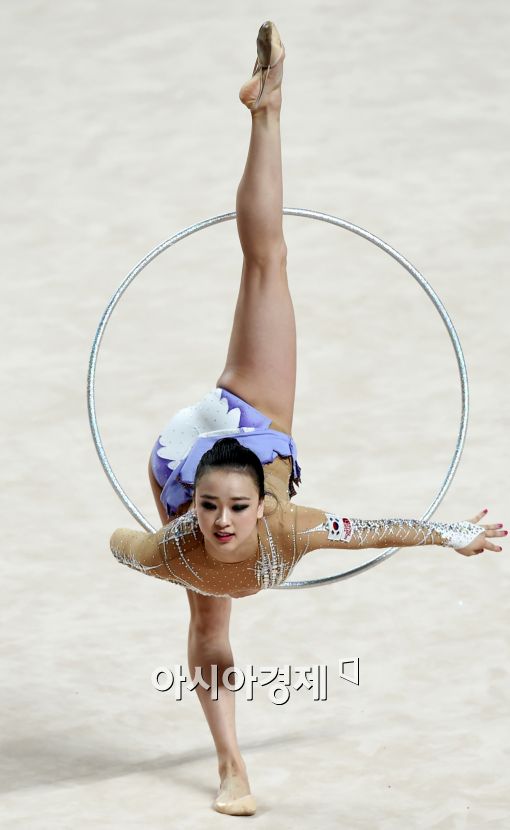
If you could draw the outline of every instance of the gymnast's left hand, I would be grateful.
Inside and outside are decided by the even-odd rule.
[[[468,556],[481,553],[485,550],[489,550],[498,552],[502,552],[502,547],[494,545],[492,542],[488,541],[488,537],[498,537],[507,535],[508,531],[504,529],[502,524],[482,524],[485,530],[472,540],[470,544],[462,548],[454,550],[463,555]],[[475,524],[479,524],[481,519],[486,515],[487,510],[483,510],[473,518],[467,521]]]

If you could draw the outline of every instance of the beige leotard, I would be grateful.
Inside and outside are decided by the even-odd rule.
[[[303,555],[313,550],[336,547],[347,548],[406,546],[429,544],[461,548],[483,531],[483,526],[465,522],[448,523],[407,519],[382,519],[368,520],[347,518],[327,511],[295,504],[290,501],[289,483],[292,467],[291,459],[277,456],[273,462],[264,465],[265,488],[278,496],[278,505],[273,497],[266,495],[263,518],[257,520],[258,545],[252,556],[240,562],[226,563],[212,556],[206,551],[195,511],[191,507],[154,533],[121,528],[112,533],[109,547],[118,561],[144,573],[182,586],[206,595],[240,597],[255,593],[262,589],[275,587],[286,580]]]
[[[252,556],[240,562],[226,563],[207,553],[195,511],[191,508],[168,523],[154,535],[121,528],[112,535],[110,546],[116,558],[124,564],[156,577],[168,580],[203,594],[221,596],[245,596],[276,585],[285,580],[301,556],[303,545],[297,546],[295,531],[297,506],[289,501],[289,483],[292,467],[291,459],[278,456],[273,462],[264,465],[265,489],[277,496],[278,502],[271,496],[266,496],[264,504],[264,516],[257,520],[258,545]]]

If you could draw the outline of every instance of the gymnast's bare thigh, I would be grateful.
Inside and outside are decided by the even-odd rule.
[[[216,382],[216,386],[225,388],[268,416],[278,425],[271,427],[291,435],[296,383],[296,327],[294,311],[287,278],[286,245],[281,256],[277,255],[263,265],[243,261],[241,281],[224,370]]]

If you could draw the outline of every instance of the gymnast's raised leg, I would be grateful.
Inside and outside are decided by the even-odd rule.
[[[296,330],[293,306],[287,280],[287,250],[282,226],[283,193],[280,127],[282,93],[281,86],[285,54],[274,26],[270,65],[277,64],[270,71],[259,104],[253,108],[259,89],[259,73],[241,88],[240,97],[251,112],[251,136],[245,169],[237,191],[236,212],[238,232],[243,253],[242,275],[225,368],[215,385],[228,389],[273,419],[271,427],[291,434],[296,384]]]

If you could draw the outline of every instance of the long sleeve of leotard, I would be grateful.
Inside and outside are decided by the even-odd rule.
[[[426,521],[410,518],[395,518],[367,519],[351,518],[317,509],[297,505],[296,534],[300,557],[311,550],[330,548],[378,548],[426,545],[448,546],[457,549],[464,547],[484,531],[483,526],[466,521],[447,523],[449,522]]]
[[[116,559],[123,564],[152,576],[168,578],[161,555],[159,543],[162,535],[162,528],[156,533],[151,533],[124,528],[120,528],[114,531],[110,539],[110,548]]]

